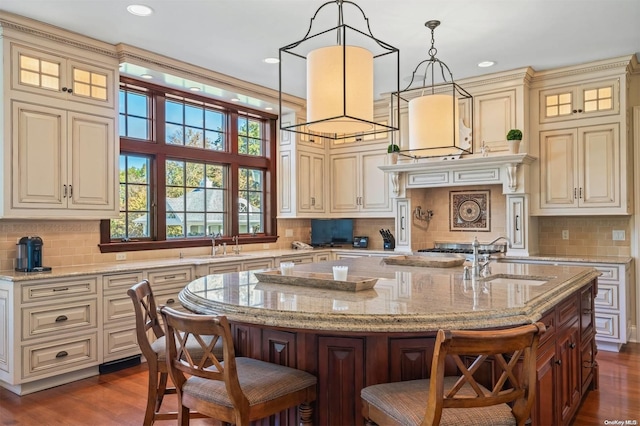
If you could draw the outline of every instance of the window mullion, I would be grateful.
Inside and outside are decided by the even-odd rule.
[[[238,215],[239,207],[239,181],[238,176],[239,170],[238,163],[234,162],[230,164],[229,173],[229,189],[228,200],[229,206],[228,211],[231,227],[231,235],[239,235],[239,219]],[[230,152],[238,156],[238,113],[234,111],[229,113],[228,130],[228,144]]]

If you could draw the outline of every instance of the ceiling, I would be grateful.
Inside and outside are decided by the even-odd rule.
[[[443,23],[435,31],[437,58],[448,64],[455,80],[528,66],[538,71],[597,60],[640,53],[640,0],[356,0],[368,18],[372,35],[400,50],[400,89],[407,85],[417,64],[428,57],[430,34],[424,23],[435,18]],[[278,57],[280,48],[303,38],[314,13],[324,2],[320,0],[0,0],[0,9],[51,24],[113,44],[123,43],[154,52],[278,91],[278,66],[262,61],[268,57]],[[313,27],[312,34],[336,26],[338,6],[331,4],[322,9]],[[365,30],[363,19],[355,7],[344,4],[345,24]],[[145,4],[155,11],[150,17],[138,17],[128,13],[126,7],[133,3]],[[304,71],[289,86],[289,94],[304,97]],[[488,60],[497,62],[492,68],[479,68],[476,64]],[[395,89],[376,85],[377,94]]]

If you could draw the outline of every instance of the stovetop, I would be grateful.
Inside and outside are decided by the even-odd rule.
[[[472,243],[450,243],[436,242],[433,248],[420,249],[418,252],[445,253],[473,254],[473,248]],[[505,254],[507,249],[507,244],[480,244],[478,248],[478,254],[484,255],[491,254]]]

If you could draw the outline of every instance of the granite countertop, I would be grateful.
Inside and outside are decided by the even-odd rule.
[[[61,278],[96,274],[123,273],[129,271],[167,267],[174,267],[183,265],[196,266],[216,263],[249,261],[253,259],[276,258],[291,256],[301,256],[321,252],[343,252],[348,251],[368,255],[405,255],[411,253],[380,250],[362,249],[346,246],[344,247],[335,247],[319,248],[311,250],[275,249],[260,250],[241,252],[240,256],[234,254],[211,256],[207,255],[164,258],[136,261],[127,261],[108,263],[101,263],[63,267],[54,267],[51,271],[43,272],[19,272],[12,270],[0,270],[0,280],[11,281],[15,282],[55,278]],[[629,257],[603,256],[546,256],[542,255],[526,256],[515,256],[507,255],[508,261],[529,260],[568,262],[599,263],[625,264],[631,262],[633,258]]]
[[[202,277],[191,282],[180,294],[180,300],[185,307],[195,312],[207,314],[217,313],[226,315],[230,320],[244,323],[301,329],[336,331],[368,331],[409,332],[435,330],[439,328],[476,328],[508,326],[534,322],[541,318],[543,313],[600,274],[593,268],[512,263],[491,264],[492,276],[503,274],[536,277],[543,283],[530,284],[520,280],[507,280],[501,283],[482,280],[463,280],[463,266],[448,268],[433,268],[387,265],[382,259],[368,257],[294,266],[296,271],[331,273],[333,265],[348,265],[350,275],[379,278],[373,289],[354,292],[259,282],[251,271]]]

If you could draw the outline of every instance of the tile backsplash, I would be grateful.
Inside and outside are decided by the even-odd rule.
[[[39,235],[43,240],[43,265],[54,267],[116,262],[115,253],[99,253],[99,221],[58,221],[38,220],[32,221],[0,220],[0,269],[9,270],[15,267],[17,239],[29,235]],[[631,217],[604,216],[586,217],[539,217],[539,246],[541,255],[595,255],[630,256]],[[413,249],[432,246],[435,241],[472,241],[474,234],[482,241],[489,241],[505,233],[505,197],[500,194],[499,186],[491,189],[491,232],[449,231],[449,189],[432,189],[412,194],[414,209],[417,205],[435,211],[432,220],[428,223],[414,221]],[[293,240],[310,241],[310,219],[278,219],[278,230],[280,237],[276,243],[266,244],[244,245],[242,250],[279,249],[290,248]],[[364,218],[354,220],[354,235],[369,236],[369,249],[383,250],[383,242],[378,229],[385,228],[394,232],[394,218]],[[187,256],[202,255],[211,252],[207,246],[196,248],[127,252],[127,261],[172,257],[177,257],[182,253]],[[611,234],[615,230],[625,231],[625,240],[614,241]],[[562,240],[562,230],[569,231],[569,240]]]

